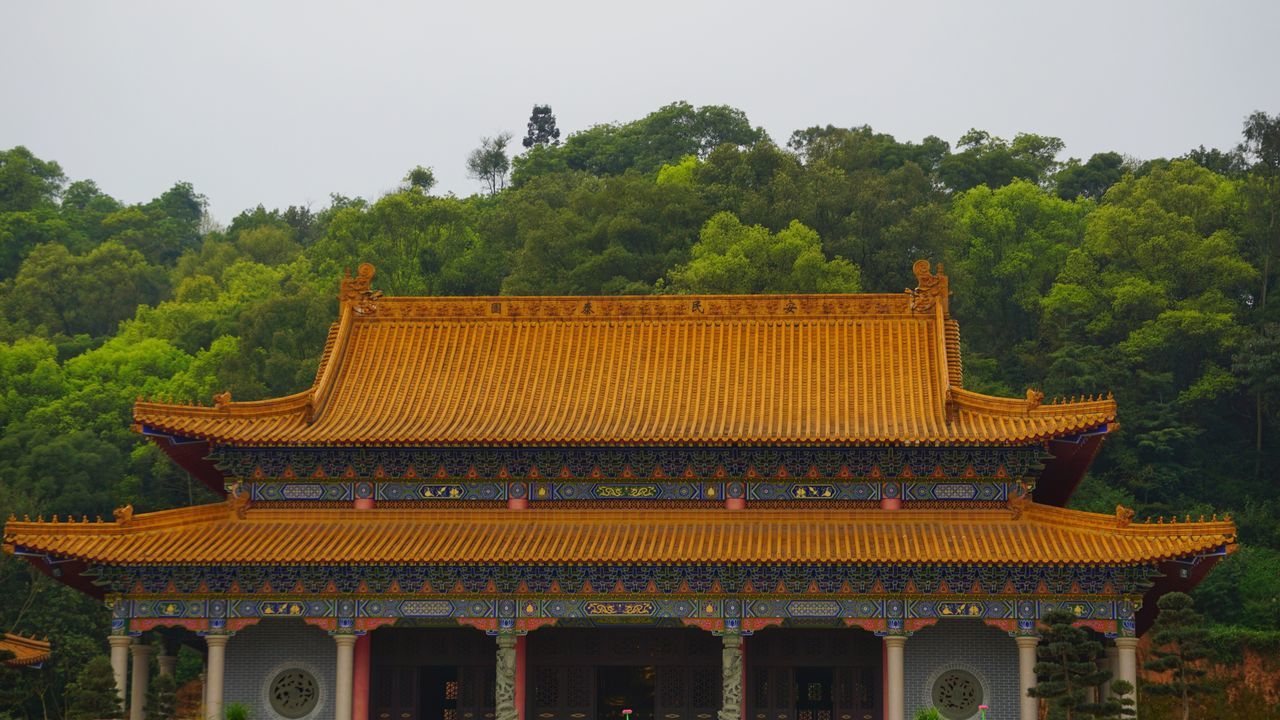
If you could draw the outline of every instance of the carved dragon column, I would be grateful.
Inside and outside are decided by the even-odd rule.
[[[740,634],[726,632],[722,637],[723,646],[722,655],[722,707],[718,715],[719,720],[741,720],[742,712],[743,655],[742,650],[742,638]]]
[[[495,699],[495,710],[496,720],[518,720],[515,692],[516,678],[516,652],[517,634],[504,633],[497,636]]]

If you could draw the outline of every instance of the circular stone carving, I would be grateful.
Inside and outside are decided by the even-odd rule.
[[[292,719],[303,718],[315,709],[319,699],[319,689],[313,674],[303,669],[294,667],[284,670],[277,674],[270,684],[268,694],[272,709],[282,717]]]
[[[939,675],[933,685],[931,693],[933,705],[947,720],[967,720],[977,714],[979,707],[983,702],[983,689],[979,680],[970,672],[958,668],[948,670]]]

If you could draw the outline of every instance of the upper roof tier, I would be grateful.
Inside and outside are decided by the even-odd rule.
[[[922,261],[915,265],[919,288],[901,294],[709,296],[385,298],[370,288],[374,270],[368,264],[342,282],[340,317],[331,330],[314,386],[302,393],[266,401],[234,402],[224,393],[211,408],[138,401],[135,422],[149,430],[225,444],[282,446],[815,445],[1000,445],[1028,443],[1108,428],[1117,410],[1111,399],[1041,405],[1039,392],[1014,400],[963,391],[958,326],[949,316],[947,279]]]

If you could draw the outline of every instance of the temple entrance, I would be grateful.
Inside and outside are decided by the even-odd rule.
[[[597,720],[650,720],[654,720],[655,676],[655,666],[604,666],[596,669],[597,689]],[[626,717],[623,710],[631,710],[630,719]]]
[[[528,635],[527,717],[539,720],[623,720],[623,709],[630,709],[632,720],[713,720],[721,704],[721,640],[705,631],[688,628],[542,628]]]
[[[370,711],[372,720],[483,720],[494,717],[495,648],[493,639],[479,631],[468,628],[380,628],[372,634],[372,653]]]
[[[820,629],[767,628],[746,639],[745,644],[747,679],[744,695],[748,720],[876,720],[882,717],[881,641],[865,631],[842,628]]]

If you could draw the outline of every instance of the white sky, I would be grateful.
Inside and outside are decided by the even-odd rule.
[[[1021,130],[1062,137],[1073,157],[1109,150],[1145,157],[1178,155],[1199,144],[1227,148],[1237,142],[1243,117],[1255,109],[1280,113],[1280,3],[1275,0],[1004,2],[634,2],[272,2],[267,0],[198,2],[0,0],[0,148],[24,144],[42,158],[58,160],[71,179],[92,178],[107,192],[126,202],[145,201],[182,179],[209,197],[212,214],[223,223],[248,206],[327,205],[329,192],[373,197],[393,188],[414,164],[434,166],[441,190],[470,195],[480,186],[465,176],[464,158],[483,136],[507,129],[520,139],[533,103],[550,103],[565,134],[603,122],[633,120],[673,100],[737,106],[782,144],[793,130],[815,124],[862,125],[912,141],[933,133],[952,143],[971,126],[1009,137]]]

